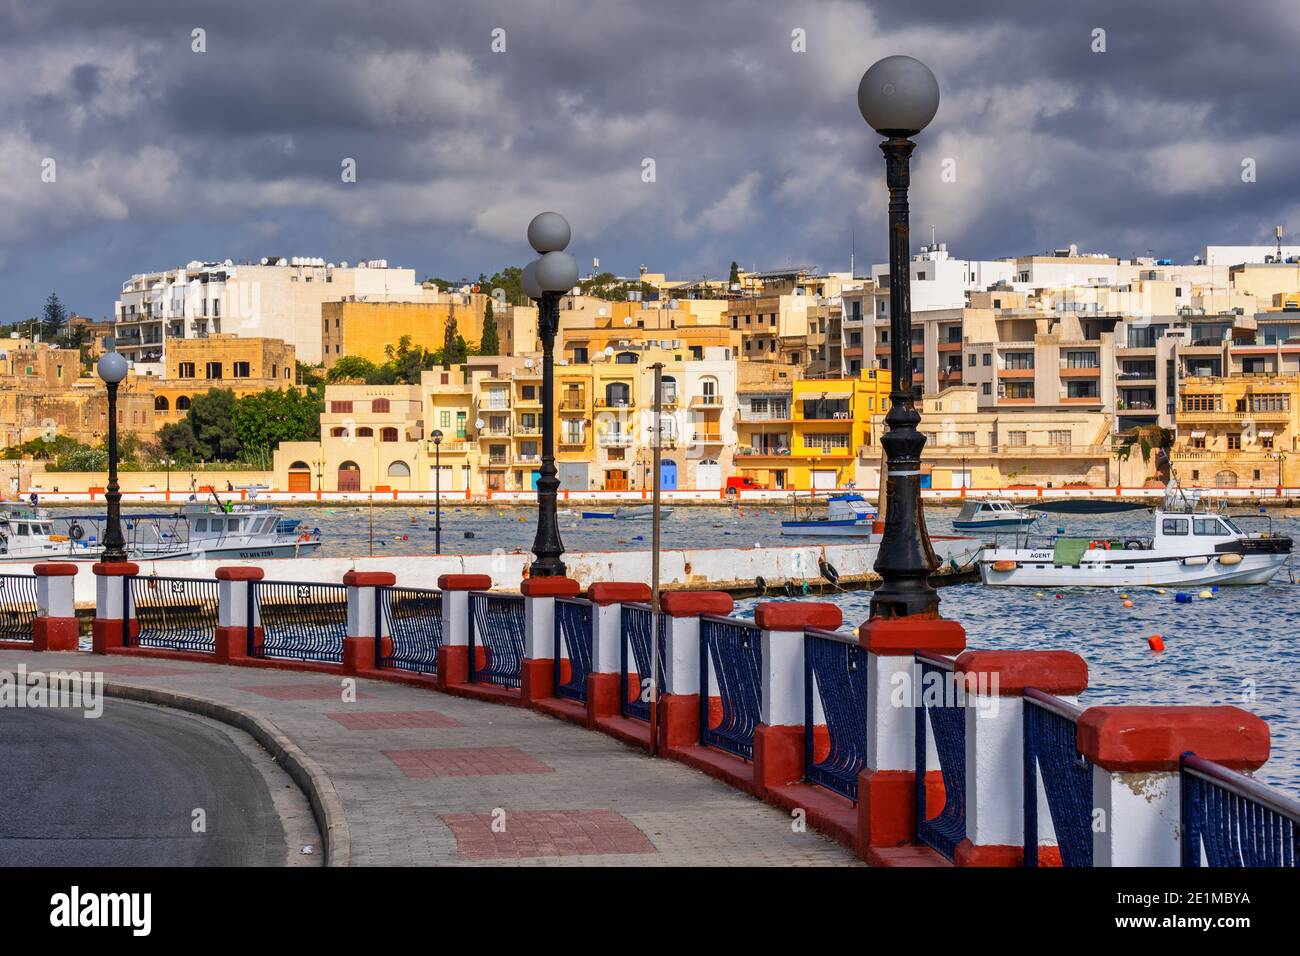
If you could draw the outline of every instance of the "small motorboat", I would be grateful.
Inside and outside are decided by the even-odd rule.
[[[878,512],[859,493],[849,493],[830,497],[826,502],[827,512],[822,516],[813,516],[809,508],[802,518],[781,521],[781,534],[788,536],[822,536],[870,538]]]
[[[957,517],[953,522],[953,529],[962,531],[998,529],[1014,529],[1027,528],[1039,519],[1039,515],[1017,506],[1006,500],[996,500],[966,501]]]
[[[583,511],[580,516],[584,519],[649,520],[653,518],[654,509],[653,505],[640,505],[642,506],[622,507],[609,511]],[[665,518],[671,515],[674,509],[660,506],[660,518]]]
[[[1247,534],[1230,516],[1206,508],[1198,510],[1195,495],[1185,495],[1171,481],[1163,507],[1155,510],[1153,537],[1114,539],[1020,534],[1009,545],[997,541],[985,547],[978,564],[985,585],[1051,587],[1088,586],[1124,587],[1147,586],[1197,587],[1224,584],[1266,584],[1290,558],[1293,543],[1289,537],[1274,535],[1271,529],[1263,533]]]

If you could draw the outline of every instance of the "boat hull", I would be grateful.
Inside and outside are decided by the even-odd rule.
[[[786,536],[808,537],[813,536],[871,538],[873,522],[819,520],[821,521],[781,521],[781,535]]]
[[[1028,528],[1035,522],[1036,518],[986,519],[967,521],[954,520],[952,525],[954,530],[969,531],[1006,529],[1014,529],[1019,530]]]
[[[1090,551],[1077,567],[1054,565],[1051,558],[1020,551],[986,549],[978,564],[983,584],[992,586],[1051,587],[1153,587],[1190,588],[1209,585],[1235,584],[1265,584],[1288,562],[1289,554],[1247,554],[1235,565],[1223,565],[1218,560],[1219,555],[1157,558],[1126,555],[1121,551],[1103,552],[1103,558]],[[1011,562],[1016,566],[1009,570],[995,570],[994,565],[1001,562]]]

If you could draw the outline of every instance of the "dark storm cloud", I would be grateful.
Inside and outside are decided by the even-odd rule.
[[[0,276],[21,319],[54,287],[80,309],[104,314],[125,275],[197,258],[254,257],[274,252],[353,259],[362,251],[444,276],[474,275],[523,258],[522,230],[531,210],[553,205],[571,216],[579,260],[630,273],[640,264],[685,275],[723,273],[732,258],[761,266],[802,260],[846,268],[851,232],[862,262],[883,257],[881,159],[853,104],[857,77],[878,55],[909,51],[932,65],[944,90],[941,111],[918,148],[913,202],[919,235],[932,223],[955,254],[982,257],[1026,253],[1071,242],[1120,255],[1147,250],[1185,258],[1208,242],[1265,241],[1273,222],[1299,221],[1295,50],[1300,49],[1300,7],[1293,0],[1043,3],[1039,0],[774,3],[584,0],[443,3],[429,0],[179,3],[169,0],[46,0],[42,3],[0,2]],[[358,183],[344,186],[338,177],[343,157],[357,160]],[[58,160],[58,183],[40,184],[40,162]],[[1258,182],[1241,183],[1241,161],[1258,164]],[[790,51],[794,29],[806,30],[808,53]],[[206,30],[207,53],[191,52],[193,29]],[[507,52],[490,51],[493,29],[505,29]],[[657,183],[641,182],[644,159],[655,160]],[[1106,53],[1092,53],[1093,30],[1105,29]],[[957,172],[955,184],[939,177],[946,159]]]

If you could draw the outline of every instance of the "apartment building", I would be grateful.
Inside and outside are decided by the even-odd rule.
[[[168,343],[223,333],[247,337],[279,337],[294,346],[298,358],[309,365],[322,362],[321,304],[349,299],[422,302],[437,297],[437,290],[426,290],[416,282],[414,270],[388,266],[387,260],[372,260],[351,266],[308,257],[267,257],[259,263],[209,262],[192,261],[183,267],[134,275],[124,283],[114,309],[116,348],[134,364],[156,366],[139,370],[162,376]]]
[[[447,323],[454,319],[457,334],[473,346],[481,342],[486,296],[478,293],[439,292],[435,289],[427,291],[436,301],[414,302],[360,301],[354,299],[322,303],[320,314],[321,340],[319,344],[324,366],[329,369],[342,357],[353,356],[378,364],[388,361],[388,350],[395,348],[402,339],[408,339],[411,347],[435,352],[443,348]]]
[[[1177,439],[1170,457],[1178,477],[1188,485],[1216,487],[1268,487],[1300,484],[1300,463],[1297,459],[1297,438],[1300,434],[1300,375],[1274,375],[1264,374],[1221,377],[1191,377],[1183,380],[1177,412]]]
[[[229,334],[219,334],[200,339],[179,339],[173,342],[166,354],[165,375],[161,377],[141,376],[141,385],[152,391],[154,398],[155,422],[158,427],[184,419],[196,396],[217,388],[232,390],[237,399],[261,391],[295,387],[296,356],[294,348],[281,340],[261,337],[245,338]]]

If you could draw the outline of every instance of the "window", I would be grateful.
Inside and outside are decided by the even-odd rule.
[[[451,426],[451,414],[450,410],[440,410],[439,419],[439,427],[443,429],[449,429]]]
[[[991,353],[984,353],[983,356],[982,364],[985,368],[991,366],[992,362],[992,357]]]
[[[806,447],[824,452],[847,449],[849,445],[849,435],[845,433],[830,433],[826,434],[815,434],[805,436],[804,443]]]
[[[1067,367],[1072,368],[1099,368],[1099,357],[1097,352],[1093,351],[1067,351]]]
[[[237,378],[246,378],[250,377],[250,363],[246,362],[233,362],[233,376]]]
[[[1183,411],[1192,412],[1216,412],[1221,411],[1221,397],[1217,395],[1185,395],[1182,403]]]
[[[395,427],[386,427],[381,430],[381,442],[394,442],[398,441],[398,431]]]
[[[1193,434],[1190,441],[1190,448],[1198,450],[1204,450],[1207,446],[1206,439],[1204,434],[1199,435]]]
[[[1216,518],[1197,518],[1193,520],[1194,534],[1200,536],[1222,536],[1228,533]]]
[[[1272,435],[1260,433],[1259,438],[1260,444],[1263,449],[1270,450],[1274,448],[1274,439]]]
[[[1053,430],[1049,432],[1049,445],[1059,447],[1068,447],[1071,443],[1071,433],[1067,430]]]
[[[178,378],[195,378],[195,366],[193,362],[180,362],[178,369]]]
[[[1014,447],[1023,447],[1027,445],[1027,431],[1010,431],[1008,434],[1008,445]]]
[[[1005,369],[1028,370],[1035,368],[1034,359],[1034,353],[1030,352],[1008,352],[1005,357]]]
[[[222,378],[222,362],[207,362],[205,368],[205,378],[219,380]]]
[[[1162,533],[1166,535],[1188,535],[1188,524],[1187,519],[1177,518],[1164,518],[1162,525]]]
[[[537,390],[535,385],[523,385],[521,388],[521,400],[530,402],[537,400]]]
[[[586,364],[589,360],[589,355],[588,348],[584,346],[582,347],[574,347],[573,352],[573,361],[577,364]]]
[[[331,428],[330,433],[331,437],[346,437],[347,433],[347,429],[342,426],[338,426]]]
[[[191,404],[191,399],[187,396],[179,396],[176,400],[176,410],[186,410],[190,408]]]
[[[169,408],[169,403],[167,397],[159,395],[155,399],[155,411],[167,411]]]
[[[982,385],[982,394],[988,396],[992,395],[992,388],[990,382],[983,382]]]
[[[352,401],[330,401],[330,409],[331,413],[353,413],[353,405]]]
[[[966,447],[974,447],[975,443],[975,432],[960,432],[958,435],[958,445]]]
[[[372,400],[371,407],[372,413],[386,413],[390,412],[390,401],[386,398],[377,398]]]
[[[637,357],[635,353],[629,352],[621,352],[616,355],[615,360],[615,364],[637,364]]]
[[[1227,435],[1227,446],[1228,450],[1240,450],[1242,446],[1242,438],[1240,433]]]
[[[404,462],[400,461],[395,461],[388,466],[387,473],[388,477],[395,477],[410,478],[410,467]]]
[[[373,428],[362,426],[357,431],[357,437],[366,438],[373,437]]]

